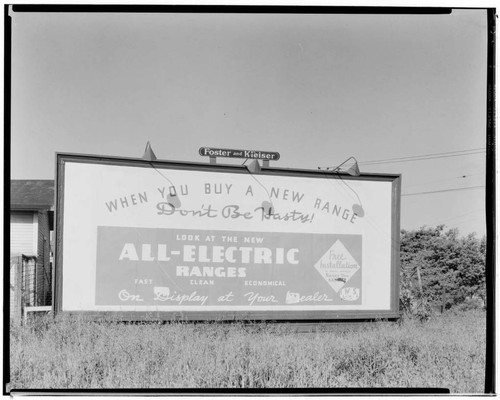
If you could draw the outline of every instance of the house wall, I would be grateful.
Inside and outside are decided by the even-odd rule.
[[[34,258],[23,267],[22,287],[23,289],[23,304],[42,306],[51,304],[51,288],[52,274],[50,262],[50,239],[49,216],[47,211],[30,212],[24,211],[11,211],[10,220],[10,232],[11,236],[10,245],[10,251],[11,257],[22,254],[36,257],[36,265]],[[10,268],[13,274],[12,278],[18,283],[14,270],[16,268]],[[17,295],[13,295],[11,299],[15,303],[17,300]],[[12,303],[10,307],[15,307]]]
[[[16,254],[37,255],[38,245],[36,238],[38,234],[38,217],[37,213],[31,212],[20,212],[12,211],[10,215],[10,234],[11,238],[10,243],[10,255]]]

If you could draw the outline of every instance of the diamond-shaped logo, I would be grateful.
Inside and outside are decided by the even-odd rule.
[[[341,242],[337,240],[316,263],[314,266],[333,289],[338,292],[360,268],[360,267],[349,252]]]

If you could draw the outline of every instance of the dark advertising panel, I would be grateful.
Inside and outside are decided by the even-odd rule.
[[[362,288],[361,235],[323,235],[290,233],[284,234],[225,231],[214,231],[112,227],[98,227],[96,290],[96,305],[116,305],[131,304],[181,306],[201,308],[205,306],[239,306],[247,308],[262,305],[277,305],[281,306],[361,304]]]

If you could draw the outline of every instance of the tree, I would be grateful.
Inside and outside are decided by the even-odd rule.
[[[442,305],[447,308],[473,298],[485,299],[485,256],[486,242],[484,237],[480,240],[473,234],[461,238],[457,229],[444,230],[444,224],[436,227],[423,227],[413,231],[401,230],[401,300],[403,308],[408,308],[409,301]]]

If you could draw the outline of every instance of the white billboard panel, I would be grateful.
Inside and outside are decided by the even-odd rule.
[[[59,155],[58,190],[58,255],[56,295],[58,311],[81,312],[118,312],[196,315],[197,319],[234,316],[264,316],[272,319],[317,318],[364,318],[368,316],[397,316],[398,233],[399,231],[399,177],[382,175],[353,177],[324,172],[263,169],[259,174],[251,174],[242,166],[214,166],[90,157]]]

